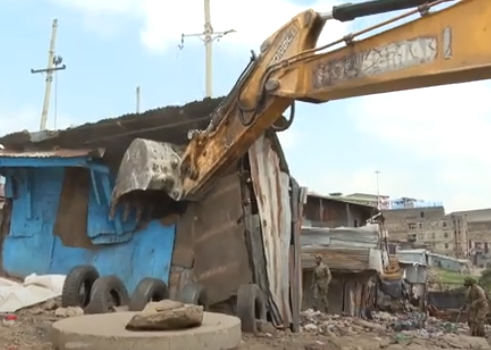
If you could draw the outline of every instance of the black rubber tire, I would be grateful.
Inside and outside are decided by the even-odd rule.
[[[134,291],[131,297],[129,304],[129,311],[142,311],[149,301],[160,301],[169,298],[169,292],[168,287],[165,282],[159,279],[147,277],[140,281]]]
[[[209,303],[207,294],[205,289],[202,285],[192,282],[185,285],[183,289],[179,292],[178,300],[184,303],[189,304],[199,305],[203,306],[204,310],[209,310]]]
[[[86,309],[86,313],[93,314],[98,314],[111,312],[114,306],[123,306],[129,304],[129,294],[121,279],[113,275],[99,277],[93,285],[92,290],[90,303]]]
[[[80,265],[73,267],[67,275],[63,285],[61,299],[61,303],[62,307],[85,307],[90,303],[91,291],[94,283],[100,276],[96,268],[89,265]],[[85,290],[81,293],[82,288]]]
[[[256,320],[266,320],[266,314],[267,312],[264,294],[258,285],[254,284],[248,284],[240,286],[237,292],[237,301],[236,308],[237,316],[241,321],[241,327],[243,332],[258,334],[258,326]]]

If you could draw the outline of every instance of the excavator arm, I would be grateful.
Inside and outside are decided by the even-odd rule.
[[[361,41],[351,43],[340,49],[325,53],[302,56],[281,63],[270,72],[265,86],[267,94],[273,97],[319,103],[352,97],[435,86],[482,80],[491,78],[491,48],[488,44],[491,40],[491,2],[483,0],[462,0],[453,6],[437,12],[427,14],[416,20]]]
[[[300,13],[272,35],[262,44],[260,53],[246,69],[230,93],[215,112],[209,127],[202,131],[192,131],[189,135],[190,141],[183,153],[175,156],[173,170],[165,175],[166,190],[174,200],[197,200],[205,193],[217,176],[238,160],[268,128],[282,130],[289,126],[292,120],[286,120],[281,116],[296,101],[319,103],[345,98],[425,87],[474,81],[491,78],[491,0],[465,0],[455,1],[447,8],[436,10],[435,6],[440,5],[444,0],[428,3],[424,0],[376,0],[368,3],[341,6],[328,13],[320,13],[310,10]],[[367,15],[416,7],[417,8],[380,24],[346,36],[325,46],[316,48],[317,40],[327,20],[334,19],[344,21]],[[409,22],[363,39],[359,37],[413,15],[419,16]]]

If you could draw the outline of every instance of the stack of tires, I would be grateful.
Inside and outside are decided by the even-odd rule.
[[[141,280],[130,297],[128,292],[122,280],[113,275],[105,276],[100,276],[99,272],[93,266],[81,265],[73,268],[66,277],[62,292],[62,307],[81,307],[87,314],[96,314],[112,312],[116,311],[122,307],[126,307],[130,311],[141,311],[151,301],[159,301],[169,298],[169,289],[164,281],[148,277]],[[236,294],[235,313],[241,320],[243,332],[258,333],[258,320],[266,320],[267,309],[265,295],[257,284],[246,284],[240,286]],[[201,285],[191,282],[186,285],[181,289],[177,298],[181,302],[189,304],[202,305],[205,310],[209,310],[209,303],[205,288]]]
[[[159,301],[169,298],[168,288],[165,282],[161,280],[153,278],[145,278],[139,282],[131,298],[122,280],[115,275],[101,276],[95,267],[87,265],[80,265],[73,268],[67,275],[63,286],[61,299],[62,307],[81,307],[87,314],[95,314],[112,312],[121,307],[127,306],[130,311],[141,311],[149,301]]]

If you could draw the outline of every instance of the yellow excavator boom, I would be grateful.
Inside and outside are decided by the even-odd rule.
[[[167,191],[175,200],[198,199],[207,190],[217,176],[238,160],[268,128],[283,130],[290,125],[291,121],[285,121],[282,115],[296,100],[318,103],[345,98],[434,86],[474,81],[491,78],[491,0],[471,0],[449,1],[450,6],[441,8],[445,0],[430,2],[423,0],[374,0],[369,3],[341,6],[330,13],[320,13],[310,10],[300,13],[262,43],[260,53],[245,70],[235,86],[214,114],[210,125],[207,130],[190,132],[190,142],[181,156],[179,169],[168,183]],[[366,15],[402,8],[415,8],[405,13],[359,32],[348,35],[322,47],[316,47],[317,41],[327,20],[334,19],[348,20]],[[415,15],[417,18],[398,26],[365,38],[360,37]]]

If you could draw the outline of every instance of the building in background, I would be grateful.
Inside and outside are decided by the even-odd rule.
[[[406,197],[399,198],[393,199],[388,199],[388,208],[393,210],[397,209],[418,208],[436,208],[443,207],[443,202],[435,202],[420,200],[414,198]]]
[[[465,229],[468,237],[467,248],[469,251],[469,257],[473,264],[483,268],[491,265],[491,209],[478,209],[480,210],[461,211],[453,213],[453,215],[458,216],[462,222],[465,222]]]
[[[403,242],[409,242],[419,247],[424,247],[435,253],[461,258],[466,258],[469,251],[465,249],[467,240],[462,229],[456,230],[456,223],[461,224],[456,218],[446,214],[443,206],[426,207],[391,209],[383,211],[385,219],[385,226],[389,234],[390,241]],[[460,235],[455,234],[460,231]]]
[[[443,202],[426,201],[410,197],[391,198],[386,195],[382,195],[363,193],[356,193],[345,195],[341,193],[332,193],[324,199],[336,200],[347,203],[356,203],[366,207],[379,208],[385,217],[385,226],[389,234],[389,240],[399,247],[411,248],[422,248],[427,249],[435,253],[449,256],[460,259],[470,259],[474,265],[481,267],[491,266],[491,209],[485,209],[453,212],[449,214],[445,213]],[[353,225],[355,219],[350,219]]]

